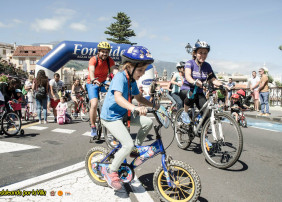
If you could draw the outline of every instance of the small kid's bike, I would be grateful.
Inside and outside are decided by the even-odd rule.
[[[84,97],[85,93],[84,92],[80,92],[77,96],[78,102],[77,108],[75,110],[75,103],[71,103],[70,107],[69,108],[69,115],[73,118],[71,119],[76,119],[78,116],[79,113],[80,115],[81,120],[85,122],[89,121],[89,114],[90,110],[89,106],[85,100]]]
[[[24,114],[24,119],[25,121],[29,121],[32,116],[32,118],[33,122],[34,120],[34,115],[31,111],[30,113],[30,108],[28,104],[30,103],[28,102],[27,104],[26,102]]]
[[[134,178],[135,174],[134,169],[142,164],[147,160],[154,157],[159,154],[163,155],[161,161],[162,165],[155,172],[153,178],[153,186],[162,201],[196,201],[200,195],[201,189],[201,185],[199,176],[193,168],[187,164],[181,161],[173,160],[171,156],[167,156],[165,149],[164,149],[159,130],[160,130],[162,126],[169,127],[170,123],[169,117],[164,107],[161,106],[159,110],[149,110],[149,112],[154,114],[158,124],[153,127],[156,134],[156,141],[150,145],[146,146],[136,146],[137,152],[132,152],[131,156],[135,155],[133,161],[128,165],[126,158],[118,171],[121,182],[126,183],[130,183]],[[105,148],[101,147],[94,147],[86,154],[85,163],[87,173],[93,182],[98,185],[104,186],[108,186],[101,171],[103,169],[105,169],[110,165],[115,153],[123,146],[119,143],[118,146],[111,151],[109,151]]]
[[[10,102],[9,100],[8,105],[10,109],[10,112],[7,112],[6,108],[5,110],[5,105],[1,105],[0,108],[0,112],[1,130],[0,135],[4,133],[5,134],[9,136],[13,136],[18,134],[19,133],[22,135],[24,135],[24,131],[25,130],[21,129],[21,120],[17,113],[15,113],[11,105],[11,100]]]

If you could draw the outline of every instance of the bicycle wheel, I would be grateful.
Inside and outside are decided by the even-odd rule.
[[[241,118],[240,116],[240,123],[242,127],[247,128],[247,122],[246,118],[242,116]]]
[[[2,130],[5,134],[10,136],[17,135],[21,128],[21,120],[17,114],[13,112],[7,112],[9,113],[5,113],[3,117],[1,122]]]
[[[194,169],[190,166],[182,161],[172,160],[168,166],[168,172],[171,180],[176,187],[169,187],[164,171],[162,166],[159,167],[154,174],[153,179],[153,185],[155,190],[160,197],[161,201],[196,201],[200,195],[201,191],[201,184],[200,179],[198,175]]]
[[[107,187],[108,185],[101,173],[99,169],[97,169],[97,164],[95,163],[100,162],[105,158],[108,152],[108,150],[102,147],[95,147],[91,149],[90,149],[87,154],[85,158],[85,167],[88,175],[93,182],[98,185]],[[111,162],[111,158],[109,158],[103,163],[109,163]]]
[[[90,118],[89,113],[90,115],[89,111],[90,113],[90,108],[88,104],[85,103],[87,102],[83,102],[81,107],[80,116],[82,121],[87,122],[88,122]]]
[[[207,161],[213,166],[221,169],[225,169],[230,167],[236,163],[240,156],[242,151],[243,145],[243,137],[242,132],[238,124],[230,114],[224,113],[216,113],[215,116],[214,127],[217,140],[215,140],[212,134],[212,128],[210,118],[206,121],[201,134],[201,147],[204,155]],[[220,137],[220,131],[222,131],[223,137]]]
[[[106,127],[103,126],[103,132],[105,141],[108,147],[112,149],[116,147],[119,143],[119,142],[113,135],[109,134],[109,132]]]
[[[174,134],[177,142],[177,146],[182,149],[186,149],[190,146],[192,141],[189,136],[188,127],[189,127],[188,125],[183,123],[181,117],[181,115],[184,110],[183,108],[182,108],[178,110],[175,117],[174,126]]]
[[[75,104],[72,102],[69,107],[68,106],[67,113],[72,117],[70,118],[75,119],[78,117],[76,116],[75,115],[75,108],[74,110]]]

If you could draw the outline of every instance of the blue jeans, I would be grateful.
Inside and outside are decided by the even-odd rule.
[[[260,99],[261,107],[261,111],[263,114],[265,109],[267,114],[268,112],[269,114],[269,92],[260,92]]]
[[[172,93],[171,95],[177,104],[177,108],[178,110],[183,107],[183,102],[180,96],[180,94],[175,92],[176,93]]]
[[[41,108],[43,108],[43,112],[44,120],[47,121],[47,98],[48,100],[47,96],[45,99],[40,100],[36,99],[36,102],[37,112],[39,120],[41,120]]]

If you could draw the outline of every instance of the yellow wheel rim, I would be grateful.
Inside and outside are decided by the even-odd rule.
[[[167,200],[172,202],[177,201],[189,201],[193,196],[195,192],[195,183],[192,177],[189,172],[182,168],[177,166],[173,166],[174,170],[174,174],[177,174],[174,178],[171,174],[169,175],[171,180],[176,186],[175,188],[171,187],[168,186],[164,172],[164,170],[161,171],[159,176],[158,177],[158,188],[162,196]]]
[[[92,167],[92,165],[91,161],[94,155],[95,156],[100,154],[101,155],[104,153],[100,151],[96,151],[92,153],[91,154],[88,159],[88,169],[92,177],[97,181],[101,182],[105,182],[107,181],[103,180],[93,172]]]

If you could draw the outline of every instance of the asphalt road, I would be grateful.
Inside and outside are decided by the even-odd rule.
[[[167,150],[167,154],[178,160],[184,161],[193,167],[199,175],[201,180],[202,188],[201,196],[198,201],[281,201],[281,197],[282,183],[281,179],[282,173],[282,160],[281,156],[282,150],[282,133],[250,127],[242,129],[244,137],[244,149],[239,161],[228,170],[222,170],[212,167],[206,162],[199,146],[199,140],[197,137],[188,150],[182,150],[178,148],[175,139]],[[37,146],[39,148],[11,152],[7,153],[0,153],[0,187],[11,184],[69,166],[79,162],[83,161],[88,150],[95,145],[106,146],[103,141],[98,142],[90,145],[88,136],[82,135],[89,132],[89,124],[78,121],[73,124],[60,126],[55,123],[44,124],[25,127],[25,135],[13,137],[0,136],[0,143],[17,143],[23,145]],[[154,172],[161,165],[160,156],[158,156],[153,159],[149,160],[136,169],[136,174],[143,185],[155,201],[159,201],[158,197],[154,192],[152,180]],[[173,139],[173,131],[170,127],[169,129],[162,129],[162,135],[165,148],[170,144]],[[146,139],[144,145],[149,144],[156,138],[152,130]],[[13,145],[14,149],[21,148],[17,145]],[[136,128],[133,127],[132,132],[136,133]],[[34,129],[39,126],[42,130]],[[44,129],[41,127],[48,127]]]

